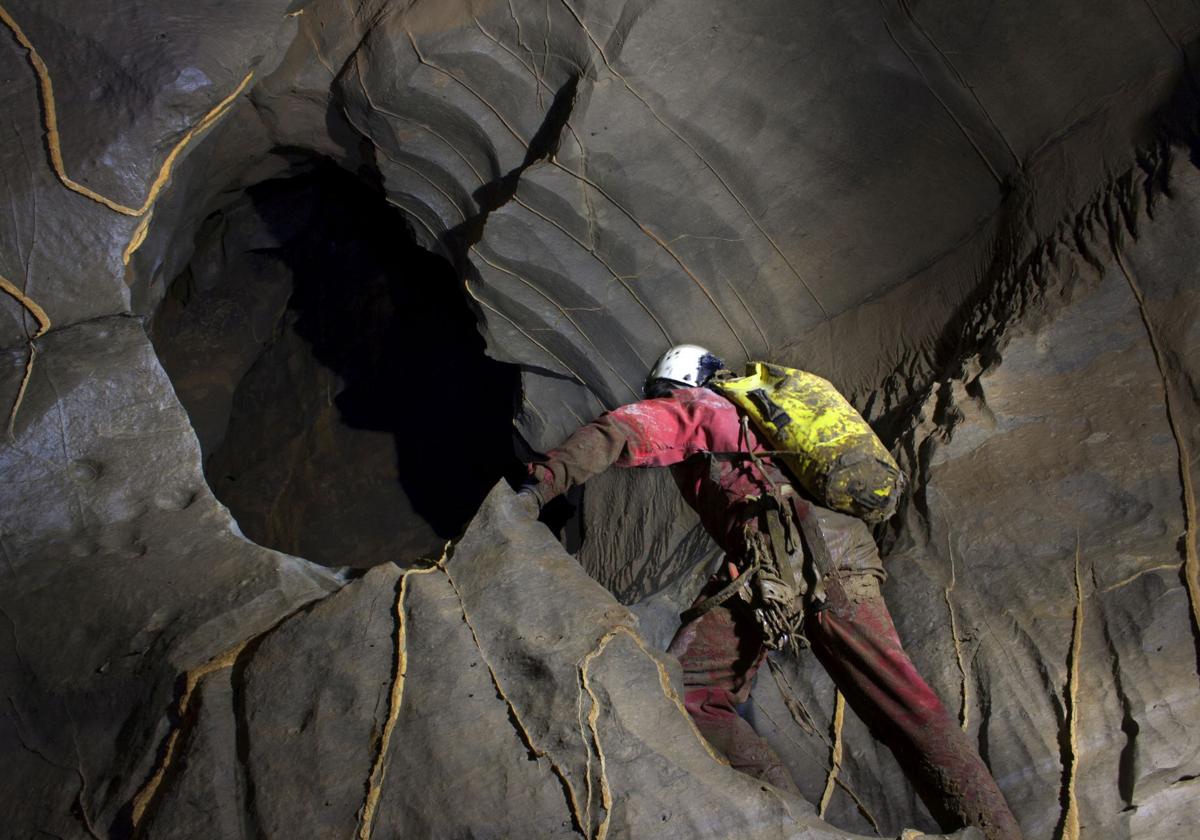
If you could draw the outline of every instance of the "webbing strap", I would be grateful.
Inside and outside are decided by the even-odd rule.
[[[766,468],[760,459],[751,449],[750,445],[749,419],[747,415],[742,414],[740,418],[741,432],[741,438],[738,442],[745,445],[747,454],[758,469],[762,477],[772,491],[776,491],[777,487],[775,483],[767,472]]]
[[[774,496],[775,502],[765,512],[765,518],[769,540],[769,548],[774,561],[775,572],[784,585],[796,591],[795,580],[790,561],[790,555],[798,546],[792,536],[794,532],[792,522],[795,517],[791,508],[785,500],[780,490],[776,488]]]
[[[832,568],[828,548],[816,517],[809,511],[807,516],[802,516],[792,504],[792,489],[784,485],[768,497],[774,504],[760,512],[766,521],[766,545],[761,547],[771,554],[770,558],[758,556],[735,578],[712,596],[680,613],[681,624],[688,624],[721,605],[752,583],[756,574],[767,574],[765,559],[772,561],[769,566],[776,567],[772,576],[803,598],[806,611],[823,609],[826,598],[823,583],[824,573]],[[792,543],[792,528],[799,525],[799,539],[803,542],[805,559],[801,573],[804,581],[798,586],[787,554],[799,547]],[[798,627],[788,628],[787,635],[793,638],[799,633]]]
[[[762,565],[757,559],[734,579],[715,594],[696,605],[680,613],[681,624],[686,624],[702,616],[731,598],[752,581],[754,575]]]

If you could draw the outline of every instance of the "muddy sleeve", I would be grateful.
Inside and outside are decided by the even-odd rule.
[[[543,504],[613,465],[624,467],[667,466],[680,462],[706,445],[706,416],[672,397],[646,400],[620,407],[581,427],[562,444],[529,467],[529,474],[536,483],[534,488]]]
[[[546,457],[528,465],[529,475],[536,482],[533,487],[543,504],[564,493],[572,487],[579,485],[618,462],[627,451],[631,429],[608,414],[581,427],[557,448],[547,453]]]

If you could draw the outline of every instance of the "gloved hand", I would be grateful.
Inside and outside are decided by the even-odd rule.
[[[522,486],[516,495],[515,508],[524,516],[531,520],[535,520],[539,517],[542,505],[540,498],[531,486]]]

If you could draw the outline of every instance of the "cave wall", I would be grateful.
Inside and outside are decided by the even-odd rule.
[[[927,431],[920,462],[925,467],[906,518],[909,543],[888,556],[886,594],[909,651],[979,746],[1011,801],[1020,802],[1026,836],[1062,836],[1073,808],[1083,836],[1174,836],[1189,822],[1175,804],[1195,798],[1194,770],[1200,746],[1185,724],[1192,712],[1197,651],[1187,558],[1193,533],[1186,481],[1194,483],[1195,409],[1195,262],[1182,256],[1184,233],[1195,221],[1200,179],[1191,164],[1181,159],[1169,170],[1169,192],[1138,225],[1138,237],[1125,232],[1103,269],[1084,271],[1064,252],[1047,265],[1054,279],[1022,325],[1010,331],[993,363],[967,378],[941,381],[922,412]],[[890,795],[900,774],[894,762],[850,712],[846,715],[842,781],[830,804],[830,819],[865,831],[876,823],[926,825],[920,804]],[[760,680],[760,701],[778,747],[798,764],[829,751],[834,689],[810,660],[784,666],[785,694],[776,680]],[[796,695],[817,723],[797,744],[785,699]]]
[[[396,685],[399,573],[383,568],[360,580],[249,543],[203,481],[198,438],[143,327],[192,258],[204,220],[261,181],[293,172],[295,152],[324,156],[383,191],[425,247],[450,259],[473,299],[490,355],[522,366],[524,404],[516,428],[533,449],[545,449],[579,422],[633,397],[648,364],[671,340],[702,340],[734,362],[767,355],[830,375],[877,425],[915,479],[910,502],[880,539],[890,550],[888,596],[905,642],[992,763],[1029,836],[1177,837],[1194,794],[1200,747],[1181,722],[1196,717],[1195,391],[1195,80],[1189,70],[1200,14],[1186,1],[1017,4],[867,3],[526,2],[78,4],[3,0],[3,170],[9,212],[0,219],[0,340],[7,439],[0,446],[4,715],[0,723],[9,835],[189,834],[198,800],[218,796],[220,833],[282,831],[289,814],[285,739],[334,701],[340,730],[304,743],[364,781],[330,791],[342,826],[363,826],[366,795],[378,790],[387,826],[428,818],[428,805],[374,775],[394,701],[425,755],[448,755],[436,719],[366,683]],[[598,735],[569,758],[526,743],[541,774],[583,760],[582,785],[611,736],[632,768],[594,815],[627,835],[663,816],[644,802],[673,761],[700,781],[672,789],[672,815],[737,779],[698,753],[684,760],[667,745],[638,748],[648,718],[687,731],[636,632],[599,651],[614,623],[580,615],[542,655],[566,667],[591,651],[613,681]],[[657,642],[711,552],[661,476],[608,476],[585,493],[584,568],[626,602],[647,598],[642,629]],[[835,790],[821,812],[850,831],[933,828],[905,782],[852,715],[833,733],[831,685],[804,660],[780,665],[815,722],[806,733],[772,677],[756,689],[757,705],[811,800]],[[324,679],[337,698],[286,702],[267,688],[298,650],[327,663],[373,592],[366,634],[393,649]],[[412,579],[420,623],[457,633],[450,671],[466,682],[485,636],[465,637],[442,571]],[[594,834],[550,781],[526,781],[508,738],[484,764],[533,794],[526,812]],[[725,802],[729,819],[780,825],[804,809],[746,792]],[[532,612],[495,617],[497,639],[532,627]],[[529,689],[531,675],[492,675],[499,694]],[[487,714],[502,722],[526,701],[492,696]],[[730,831],[716,812],[678,835]],[[587,584],[564,578],[552,598],[574,603]],[[487,780],[473,779],[455,794],[485,804]],[[827,759],[839,736],[846,756],[831,787]],[[537,554],[564,575],[568,560],[543,543]],[[833,831],[802,818],[793,836]],[[566,719],[538,706],[548,732]]]
[[[159,750],[176,727],[175,700],[215,663],[231,660],[246,644],[304,605],[336,591],[343,582],[332,571],[249,543],[203,481],[197,440],[143,330],[135,319],[117,316],[56,329],[39,340],[36,374],[29,380],[16,437],[0,453],[6,496],[3,524],[5,579],[0,604],[5,619],[3,669],[6,710],[0,726],[5,762],[5,834],[17,838],[42,830],[69,837],[108,832],[153,772]],[[4,393],[15,394],[24,370],[24,352],[9,350],[2,376]]]
[[[1195,453],[1200,422],[1196,406],[1196,265],[1189,240],[1200,204],[1200,174],[1181,155],[1165,163],[1165,171],[1141,174],[1082,214],[1086,236],[1060,243],[1026,264],[1020,316],[998,337],[980,345],[981,356],[962,358],[951,375],[934,382],[912,415],[902,450],[918,471],[900,520],[881,530],[889,578],[884,589],[902,638],[917,664],[972,736],[1018,813],[1027,836],[1064,836],[1072,812],[1084,837],[1168,837],[1184,833],[1192,820],[1180,803],[1193,801],[1200,745],[1185,722],[1194,715],[1197,648],[1193,568]],[[825,816],[862,833],[936,827],[893,759],[849,708],[835,725],[836,690],[813,656],[776,660],[755,686],[755,724],[775,745],[811,802],[828,795]],[[665,472],[650,478],[630,473],[609,475],[585,501],[593,525],[579,558],[591,571],[645,615],[647,629],[667,641],[676,611],[687,605],[714,554],[690,567],[679,553],[699,528],[694,516],[677,515],[671,530],[649,527],[636,516],[678,498]],[[965,321],[976,331],[994,324],[994,310],[982,300]],[[835,743],[842,756],[834,787],[827,774]]]

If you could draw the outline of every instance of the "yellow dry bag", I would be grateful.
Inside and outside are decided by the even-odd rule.
[[[755,361],[747,366],[747,376],[713,381],[711,386],[741,407],[800,483],[819,503],[876,524],[894,513],[904,486],[903,476],[892,456],[859,413],[830,382],[812,373]]]

